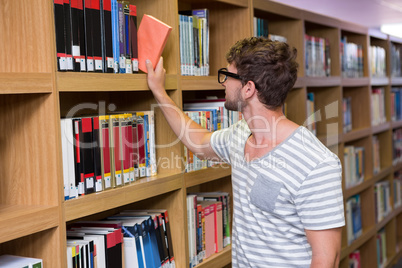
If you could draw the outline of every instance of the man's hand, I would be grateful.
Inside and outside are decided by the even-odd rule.
[[[159,61],[154,70],[153,69],[152,63],[148,60],[146,60],[146,65],[148,74],[147,77],[148,86],[153,93],[156,99],[158,100],[160,96],[166,95],[166,92],[164,87],[165,83],[165,75],[166,71],[163,67],[163,58],[161,57]]]

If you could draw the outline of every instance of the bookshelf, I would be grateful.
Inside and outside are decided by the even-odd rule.
[[[122,75],[116,74],[57,72],[54,26],[53,1],[48,0],[28,1],[3,0],[0,15],[0,56],[6,64],[0,65],[0,168],[2,175],[0,182],[0,254],[14,254],[43,259],[45,267],[66,267],[66,225],[78,220],[103,218],[124,209],[147,208],[167,208],[170,216],[176,262],[177,267],[185,267],[189,264],[187,238],[186,193],[197,191],[231,191],[230,167],[225,166],[209,168],[191,173],[183,173],[183,162],[172,163],[176,156],[182,157],[183,148],[157,108],[155,112],[157,144],[164,145],[157,149],[159,163],[157,176],[140,180],[128,186],[82,197],[74,200],[63,201],[62,184],[62,167],[60,133],[60,117],[70,115],[95,114],[102,112],[150,109],[155,102],[147,86],[145,74]],[[315,93],[315,110],[321,112],[321,121],[317,122],[317,136],[339,156],[344,165],[343,150],[348,145],[365,147],[365,177],[362,183],[344,190],[344,201],[357,193],[361,198],[363,234],[349,245],[344,227],[340,267],[348,267],[348,254],[359,249],[363,268],[377,262],[376,236],[381,229],[385,229],[387,258],[385,267],[391,267],[402,255],[402,207],[395,207],[391,199],[392,212],[376,224],[375,215],[374,184],[386,180],[392,185],[394,172],[402,170],[402,163],[393,163],[392,131],[402,128],[402,121],[391,121],[391,87],[402,87],[402,76],[392,75],[390,50],[392,46],[402,48],[402,40],[370,31],[360,26],[265,0],[157,0],[153,1],[129,0],[137,6],[139,19],[147,12],[174,27],[163,53],[166,72],[166,87],[170,96],[181,107],[184,100],[213,96],[224,97],[223,87],[216,82],[216,71],[225,65],[225,52],[237,40],[250,35],[253,31],[253,17],[257,16],[268,20],[270,33],[285,36],[289,44],[297,48],[300,67],[296,84],[286,100],[287,116],[299,124],[305,124],[308,114],[306,103],[308,93]],[[178,11],[196,8],[208,8],[210,13],[210,77],[188,77],[180,75]],[[325,77],[307,77],[305,71],[305,34],[328,39],[330,44],[330,75]],[[342,37],[361,46],[363,58],[362,77],[343,77],[340,45]],[[377,87],[384,88],[386,122],[375,126],[371,125],[371,90]],[[384,47],[386,56],[386,77],[370,77],[369,45]],[[199,267],[222,267],[230,265],[231,252],[230,247],[203,262]],[[352,131],[343,134],[342,99],[351,96]],[[373,136],[378,138],[380,146],[380,171],[375,174],[372,169]],[[92,105],[81,106],[84,102]]]

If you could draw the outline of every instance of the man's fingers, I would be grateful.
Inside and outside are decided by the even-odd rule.
[[[147,72],[149,72],[147,73],[153,72],[153,67],[151,61],[147,59],[145,63],[146,63]]]
[[[155,69],[159,69],[158,70],[162,68],[163,70],[163,57],[160,57],[160,58]]]

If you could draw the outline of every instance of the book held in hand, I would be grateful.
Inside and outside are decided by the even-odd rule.
[[[154,17],[146,14],[144,14],[138,30],[138,49],[139,69],[142,71],[147,72],[145,61],[150,60],[154,69],[158,62],[163,50],[165,46],[169,35],[173,28]]]

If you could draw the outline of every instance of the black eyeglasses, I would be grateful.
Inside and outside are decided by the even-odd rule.
[[[230,72],[228,72],[227,68],[222,68],[218,70],[218,81],[221,85],[222,84],[226,81],[228,76],[239,80],[242,80],[243,78],[237,74]]]

